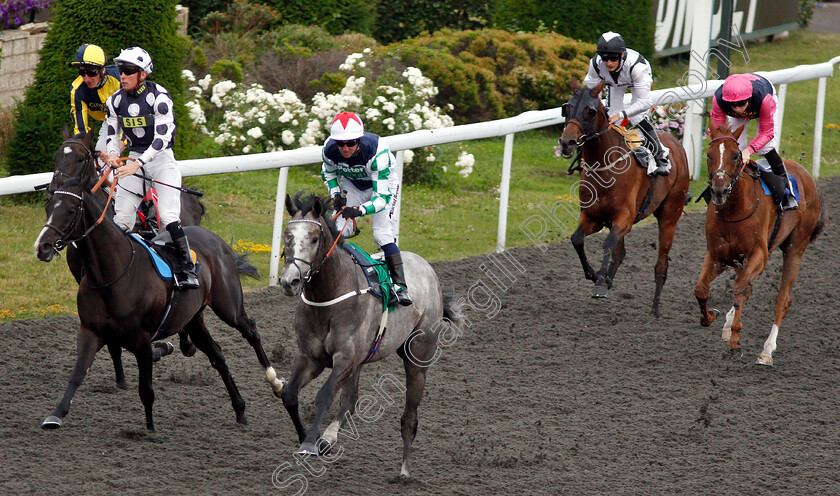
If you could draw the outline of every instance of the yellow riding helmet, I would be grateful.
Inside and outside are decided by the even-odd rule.
[[[88,44],[84,44],[79,47],[76,53],[74,60],[70,65],[74,67],[84,65],[94,66],[100,68],[104,67],[107,61],[107,58],[102,48],[96,45]]]

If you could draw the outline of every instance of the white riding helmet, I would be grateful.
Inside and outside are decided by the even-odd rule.
[[[330,138],[336,141],[345,141],[354,140],[362,137],[364,133],[364,127],[360,118],[356,113],[350,112],[340,112],[334,119],[331,125],[330,132]]]
[[[120,63],[129,64],[136,66],[150,75],[153,70],[152,58],[147,51],[139,47],[131,47],[121,51],[119,55],[113,59],[115,63],[120,64]]]

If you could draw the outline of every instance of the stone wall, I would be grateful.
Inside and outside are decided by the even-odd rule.
[[[11,108],[20,100],[24,98],[26,88],[33,82],[35,69],[39,60],[38,52],[43,45],[48,27],[48,23],[35,23],[24,25],[17,29],[0,31],[0,45],[2,49],[0,56],[0,108]],[[178,4],[176,8],[176,20],[179,24],[178,29],[179,34],[186,36],[189,9]],[[70,82],[68,80],[68,92]]]
[[[34,79],[35,69],[39,60],[38,51],[44,43],[48,26],[45,22],[25,25],[18,29],[12,30],[5,30],[0,33],[0,44],[2,44],[2,54],[0,54],[0,108],[9,108],[14,106],[18,100],[22,100],[26,89]]]

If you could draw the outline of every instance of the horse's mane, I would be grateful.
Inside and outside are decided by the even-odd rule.
[[[313,210],[316,200],[320,202],[321,207],[323,211],[321,215],[333,238],[338,237],[338,231],[334,221],[327,215],[323,215],[331,209],[331,202],[328,196],[319,196],[315,194],[307,193],[301,191],[290,197],[291,202],[302,218],[304,216]],[[339,244],[342,244],[344,240],[343,237],[339,240]]]

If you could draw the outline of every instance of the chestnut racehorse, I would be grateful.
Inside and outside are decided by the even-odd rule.
[[[689,185],[689,175],[685,150],[671,133],[658,133],[662,144],[670,150],[671,172],[668,176],[648,177],[645,167],[639,166],[635,154],[631,152],[626,139],[609,124],[607,112],[598,97],[604,86],[603,82],[593,89],[580,88],[576,79],[571,79],[573,94],[566,106],[566,126],[560,141],[562,154],[568,159],[576,149],[581,149],[583,161],[581,174],[579,226],[572,236],[571,241],[579,256],[586,278],[596,283],[592,297],[605,298],[625,254],[624,238],[633,225],[653,213],[658,222],[659,235],[658,257],[655,267],[655,292],[651,313],[658,318],[661,291],[667,277],[668,257],[673,241],[676,225],[683,212]],[[603,258],[597,274],[588,262],[584,249],[584,237],[609,227],[610,232],[603,244]]]
[[[783,252],[783,273],[775,304],[774,322],[756,363],[762,365],[772,365],[779,327],[785,317],[791,302],[791,290],[799,270],[803,255],[810,242],[816,239],[823,230],[827,217],[825,206],[818,194],[815,181],[801,165],[791,160],[784,160],[787,172],[798,181],[800,197],[798,209],[780,213],[772,197],[764,194],[755,163],[744,166],[737,139],[743,130],[744,124],[733,132],[725,125],[711,131],[711,140],[707,154],[711,200],[706,216],[707,250],[695,292],[700,308],[702,326],[710,326],[720,312],[707,309],[710,284],[727,266],[735,268],[734,305],[728,313],[721,338],[729,343],[730,357],[743,357],[739,338],[742,327],[741,314],[752,290],[752,281],[760,275],[766,266],[770,252],[778,248]]]

